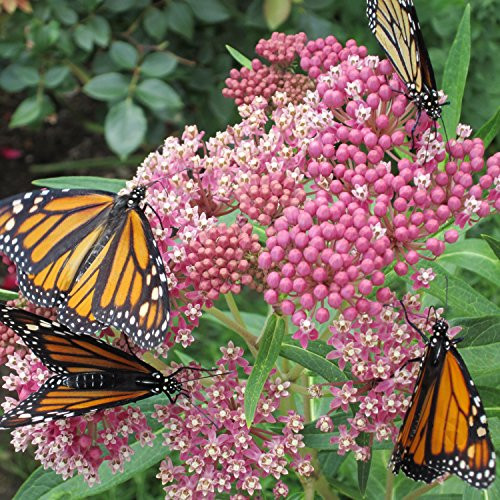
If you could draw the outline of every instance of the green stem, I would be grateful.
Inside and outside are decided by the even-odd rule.
[[[210,314],[216,318],[226,326],[234,331],[238,334],[244,339],[253,355],[256,356],[257,352],[257,341],[256,337],[243,327],[235,321],[231,319],[222,311],[217,308],[213,307],[211,308],[204,308],[205,311]]]
[[[297,393],[298,393],[304,396],[309,396],[309,393],[307,389],[303,386],[295,383],[291,383],[290,385],[290,389]]]
[[[301,376],[304,371],[304,368],[300,365],[295,365],[287,374],[287,379],[290,381],[295,381]]]
[[[316,480],[314,484],[316,492],[325,500],[339,500],[340,497],[335,493],[323,474],[320,474]]]
[[[67,58],[64,62],[69,68],[72,72],[75,75],[82,85],[85,85],[91,78],[91,76],[82,68]]]
[[[243,320],[240,314],[240,312],[234,299],[234,297],[231,292],[224,294],[224,297],[229,308],[234,318],[241,326],[245,328],[245,325]]]

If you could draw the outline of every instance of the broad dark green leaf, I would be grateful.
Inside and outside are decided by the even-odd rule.
[[[94,35],[92,30],[88,27],[84,25],[80,24],[75,29],[73,32],[73,37],[76,45],[82,49],[87,52],[91,50],[93,46],[94,40]]]
[[[496,285],[500,283],[500,261],[493,252],[488,244],[483,240],[476,238],[470,238],[455,243],[447,247],[446,251],[438,260],[439,263],[450,263],[473,272]]]
[[[89,96],[99,100],[108,101],[116,100],[124,97],[127,95],[129,84],[129,79],[117,72],[110,72],[93,77],[84,87],[83,90]]]
[[[461,116],[462,102],[469,67],[471,47],[470,4],[467,4],[453,43],[449,52],[447,60],[445,64],[442,86],[450,101],[450,105],[443,108],[443,119],[446,129],[449,133],[454,135]]]
[[[167,14],[168,27],[173,31],[181,35],[190,40],[192,39],[194,30],[194,22],[192,9],[186,4],[177,0],[173,0],[167,8],[166,14]]]
[[[0,287],[0,300],[5,301],[17,299],[19,295],[18,293],[10,290],[1,289]]]
[[[474,136],[482,139],[486,148],[490,145],[493,140],[497,137],[500,130],[500,106],[494,114],[477,132]]]
[[[97,45],[101,47],[106,47],[110,41],[111,35],[111,29],[110,25],[108,21],[105,17],[97,15],[93,15],[90,19],[88,23],[88,28],[92,31],[94,40]]]
[[[70,73],[68,66],[54,66],[48,70],[43,77],[44,81],[46,87],[51,88],[55,88],[60,85],[63,81]]]
[[[285,332],[285,328],[286,324],[284,318],[273,313],[268,319],[264,327],[264,330],[259,343],[259,349],[256,360],[246,386],[244,404],[246,421],[249,428],[252,424],[263,387],[278,357]]]
[[[469,346],[462,348],[458,345],[459,351],[462,356],[476,386],[481,386],[495,388],[500,386],[500,344],[497,342],[493,344],[489,344],[473,346]]]
[[[1,71],[0,76],[0,88],[8,92],[13,93],[18,92],[28,87],[28,84],[24,81],[20,77],[16,70],[17,64],[11,64]]]
[[[460,317],[450,318],[449,323],[453,326],[460,326],[463,328],[457,336],[463,339],[459,345],[459,347],[463,347],[485,345],[500,342],[500,315],[489,315],[491,316],[471,317],[460,318]]]
[[[264,17],[269,28],[269,29],[274,30],[288,19],[291,11],[292,4],[292,0],[264,0],[263,10],[264,12]]]
[[[229,45],[226,45],[226,49],[235,60],[243,66],[249,69],[253,68],[252,67],[252,64],[250,59],[245,56],[240,52]]]
[[[497,259],[500,259],[500,242],[494,238],[488,235],[484,234],[480,235],[488,244],[497,257]]]
[[[137,5],[137,0],[106,0],[104,3],[104,7],[113,12],[122,12],[127,11]]]
[[[280,356],[281,356],[297,363],[315,373],[320,375],[329,382],[334,382],[347,380],[346,375],[333,363],[326,359],[326,355],[333,349],[325,344],[323,349],[319,341],[310,343],[307,350],[302,348],[299,342],[288,339],[281,347]]]
[[[146,12],[143,19],[143,25],[146,32],[153,38],[157,41],[161,41],[164,39],[167,32],[167,26],[168,22],[165,12],[155,7],[150,7]]]
[[[105,492],[111,488],[128,480],[144,470],[156,464],[168,455],[168,449],[163,446],[161,435],[163,428],[155,432],[156,438],[152,447],[143,447],[137,442],[131,445],[134,452],[131,461],[124,464],[124,471],[113,475],[106,462],[99,468],[100,483],[94,486],[91,490],[80,475],[64,480],[52,471],[44,471],[41,466],[30,475],[15,495],[14,500],[52,500],[56,498],[70,498],[74,500],[86,498],[90,494],[95,495]]]
[[[127,99],[116,104],[109,110],[105,120],[105,136],[108,146],[121,158],[125,157],[136,149],[143,141],[147,128],[147,121],[143,109],[132,102],[131,100]]]
[[[65,188],[76,189],[102,190],[116,193],[126,186],[126,181],[121,179],[114,179],[92,176],[60,176],[62,177],[57,177],[38,179],[31,181],[33,185],[44,187],[60,189],[67,189]]]
[[[177,60],[171,55],[164,52],[156,52],[145,57],[140,67],[142,74],[143,74],[149,77],[163,77],[173,72],[177,66]]]
[[[174,89],[169,85],[163,81],[158,79],[148,79],[143,81],[137,86],[136,93],[136,97],[145,105],[154,110],[167,109],[180,109],[182,106],[182,100]]]
[[[11,69],[19,79],[21,81],[27,86],[34,86],[38,85],[40,79],[38,71],[36,67],[26,65],[16,64],[12,64],[10,67]]]
[[[187,0],[193,11],[195,16],[201,21],[209,24],[221,22],[230,18],[230,12],[220,0]]]
[[[121,41],[116,41],[112,43],[110,50],[110,57],[120,68],[132,70],[136,66],[139,56],[136,48],[132,45],[128,43]]]
[[[75,24],[78,20],[78,16],[77,12],[69,7],[66,2],[59,2],[59,5],[53,11],[54,16],[64,24],[69,26]]]
[[[441,266],[435,262],[424,261],[426,262],[420,262],[415,266],[420,269],[432,268],[436,276],[434,280],[430,282],[429,288],[425,292],[438,299],[439,303],[435,306],[444,306],[446,301],[446,283],[445,276],[448,276],[448,304],[453,310],[455,316],[471,317],[475,317],[484,315],[499,314],[500,310],[497,306],[482,295],[477,292],[464,281],[451,275]]]

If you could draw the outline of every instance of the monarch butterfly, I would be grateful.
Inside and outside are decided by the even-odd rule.
[[[0,418],[0,428],[11,428],[80,415],[96,410],[127,404],[164,392],[172,404],[182,395],[189,398],[189,394],[175,376],[185,370],[211,371],[213,370],[182,366],[166,377],[152,367],[138,358],[89,335],[72,332],[60,324],[24,310],[10,307],[0,304],[0,321],[15,331],[32,351],[54,375],[45,382],[41,387]]]
[[[432,65],[422,35],[415,7],[412,0],[367,0],[367,7],[366,11],[369,21],[369,26],[388,57],[392,63],[394,68],[408,89],[407,97],[414,103],[418,110],[416,124],[419,120],[421,112],[425,111],[430,118],[435,122],[441,117],[443,105],[439,101],[440,97],[438,93]]]
[[[118,195],[104,191],[44,189],[13,196],[0,202],[0,249],[16,264],[19,286],[23,294],[36,305],[51,307],[58,306],[58,319],[73,331],[85,333],[96,333],[106,325],[111,325],[125,332],[142,348],[149,349],[161,344],[167,331],[170,316],[166,273],[163,262],[141,204],[146,194],[146,186],[140,186],[133,189],[130,194]]]
[[[420,364],[420,370],[410,404],[401,427],[391,459],[390,466],[396,475],[400,469],[411,478],[429,483],[445,473],[455,474],[472,486],[478,488],[487,488],[495,478],[495,454],[488,430],[487,420],[481,399],[462,358],[455,346],[461,339],[451,339],[448,335],[449,324],[443,319],[438,319],[432,327],[432,334],[429,340],[424,334],[409,318],[404,304],[400,301],[407,323],[420,334],[427,346]]]

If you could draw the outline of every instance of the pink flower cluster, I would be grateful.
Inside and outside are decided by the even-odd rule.
[[[125,409],[117,407],[81,416],[17,428],[12,431],[12,443],[16,451],[25,451],[29,445],[35,446],[35,457],[46,468],[50,468],[65,479],[80,473],[90,486],[99,481],[98,468],[105,460],[114,474],[123,471],[124,463],[131,460],[133,452],[129,442],[132,436],[143,445],[152,446],[154,436],[146,421],[145,417],[139,409],[131,407]],[[4,412],[14,408],[19,401],[23,400],[38,389],[51,375],[39,359],[30,352],[15,352],[9,356],[6,365],[12,370],[9,375],[3,377],[5,390],[16,391],[19,399],[9,398],[2,404]]]
[[[303,437],[300,433],[304,426],[302,418],[294,412],[275,418],[282,399],[288,397],[289,382],[283,382],[278,378],[265,384],[252,426],[247,428],[243,407],[246,380],[239,379],[236,367],[240,366],[247,375],[251,371],[247,361],[243,359],[243,350],[230,342],[228,346],[220,348],[224,356],[216,363],[221,370],[229,373],[219,377],[202,392],[200,382],[193,380],[187,383],[193,396],[190,404],[181,403],[176,405],[155,405],[154,417],[165,425],[164,442],[169,449],[178,453],[182,465],[174,466],[170,457],[162,462],[158,476],[164,484],[167,498],[217,498],[222,494],[231,495],[244,493],[251,496],[262,491],[262,479],[273,476],[277,482],[274,491],[276,496],[286,496],[287,488],[280,480],[291,469],[301,476],[308,477],[314,472],[308,455],[302,456],[300,451],[304,446]],[[269,424],[282,427],[280,432],[269,430]],[[208,416],[216,425],[209,421]]]

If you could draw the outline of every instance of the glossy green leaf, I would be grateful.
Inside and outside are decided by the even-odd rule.
[[[246,386],[244,405],[247,427],[251,426],[264,385],[270,373],[274,366],[280,352],[280,348],[284,337],[286,324],[284,318],[273,313],[268,319],[264,327],[264,330],[259,343],[259,349],[256,360]]]
[[[481,236],[488,244],[498,259],[500,259],[500,241],[499,241],[489,235],[483,234]]]
[[[78,189],[101,190],[116,193],[126,187],[126,180],[119,179],[115,179],[93,176],[63,176],[59,177],[37,179],[31,182],[36,186],[60,189]]]
[[[105,136],[108,146],[122,159],[139,147],[143,140],[147,129],[147,121],[143,109],[135,104],[130,100],[125,100],[116,104],[109,110],[105,120]]]
[[[162,41],[167,33],[167,29],[168,21],[165,12],[155,7],[147,9],[143,19],[143,25],[146,32],[153,38],[157,41]]]
[[[87,52],[91,50],[93,46],[94,40],[94,36],[92,30],[88,27],[84,25],[80,24],[75,29],[73,33],[73,37],[76,45],[82,49]]]
[[[435,279],[429,283],[429,287],[425,292],[435,297],[438,301],[437,306],[444,306],[446,302],[446,281],[445,276],[448,276],[448,304],[453,310],[455,316],[468,317],[472,317],[495,314],[500,314],[500,310],[497,306],[482,295],[477,292],[464,281],[451,275],[441,266],[435,262],[421,261],[415,266],[420,269],[432,268],[435,274]]]
[[[190,40],[193,38],[194,28],[194,24],[193,13],[190,7],[186,4],[178,0],[174,0],[167,8],[166,14],[167,16],[168,27],[173,31],[181,35]]]
[[[458,337],[464,338],[459,345],[459,347],[486,345],[500,342],[500,315],[489,315],[491,316],[471,317],[462,318],[460,317],[456,317],[449,320],[450,325],[463,327],[458,336]]]
[[[470,9],[470,4],[467,4],[453,43],[450,49],[444,70],[442,86],[450,101],[450,105],[443,108],[443,120],[448,133],[454,135],[457,126],[460,120],[463,98],[470,60],[471,46]]]
[[[234,48],[229,45],[225,46],[227,50],[234,59],[244,67],[250,69],[252,68],[252,64],[250,59],[245,56],[240,52]]]
[[[101,47],[105,47],[108,45],[111,38],[111,29],[110,25],[108,21],[105,17],[97,15],[93,15],[90,19],[88,23],[88,28],[92,31],[94,40],[97,45]]]
[[[446,251],[438,260],[439,263],[450,263],[473,272],[490,281],[496,285],[500,283],[500,261],[493,252],[488,244],[483,240],[474,238],[470,238],[455,243],[449,246]]]
[[[154,110],[158,110],[167,108],[172,109],[180,109],[182,106],[182,100],[174,89],[169,85],[163,81],[158,79],[148,79],[141,82],[136,89],[136,97],[145,105]]]
[[[3,301],[13,300],[18,298],[19,297],[19,293],[10,290],[2,289],[0,287],[0,300]]]
[[[48,70],[43,77],[44,81],[46,87],[51,88],[55,88],[61,84],[64,80],[70,73],[68,66],[54,66]]]
[[[19,489],[14,497],[14,500],[52,500],[58,498],[69,498],[76,500],[88,497],[89,493],[96,495],[104,492],[128,480],[148,468],[158,463],[168,455],[168,449],[163,446],[161,434],[164,429],[160,429],[155,432],[156,438],[152,447],[142,447],[138,441],[130,446],[135,451],[130,462],[125,462],[123,471],[113,475],[106,461],[101,465],[98,472],[100,479],[100,483],[96,484],[91,490],[81,475],[76,475],[71,478],[64,480],[53,471],[47,471],[40,467],[32,473]]]
[[[177,66],[177,60],[172,55],[162,52],[156,52],[145,57],[140,68],[143,75],[150,77],[163,77],[173,72]]]
[[[481,138],[483,141],[486,149],[491,143],[498,135],[500,131],[500,106],[491,118],[479,129],[475,135],[475,137]]]
[[[83,90],[89,96],[99,100],[108,101],[116,100],[124,97],[127,95],[129,84],[129,80],[122,74],[114,72],[110,72],[93,77],[84,87]]]
[[[230,12],[220,0],[187,0],[193,11],[195,16],[201,21],[208,24],[217,23],[227,20],[230,16]]]
[[[264,17],[269,28],[269,29],[274,30],[287,20],[291,12],[292,2],[291,0],[264,0],[263,10],[264,12]]]
[[[295,362],[304,367],[321,376],[329,382],[335,382],[347,380],[347,376],[333,363],[326,359],[326,355],[333,349],[331,347],[318,341],[310,343],[307,350],[302,348],[299,342],[288,338],[281,346],[280,355],[283,357]]]
[[[121,68],[130,70],[135,68],[138,60],[138,53],[136,48],[132,45],[128,43],[121,41],[116,41],[112,43],[110,50],[110,56],[113,61]]]

